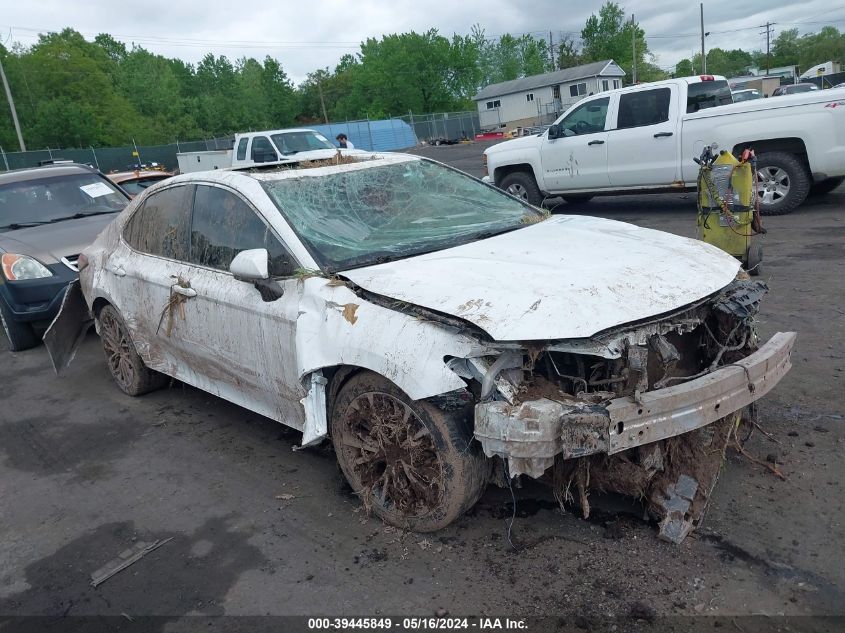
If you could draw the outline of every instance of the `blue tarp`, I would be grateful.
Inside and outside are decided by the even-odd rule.
[[[336,143],[335,137],[341,133],[345,133],[356,149],[376,151],[393,151],[409,148],[417,145],[418,141],[416,136],[410,125],[401,119],[387,119],[389,120],[360,121],[306,126],[319,132]]]

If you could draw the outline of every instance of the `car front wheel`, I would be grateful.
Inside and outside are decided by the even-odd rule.
[[[113,378],[122,391],[131,396],[138,396],[162,387],[167,382],[167,377],[146,367],[143,361],[136,351],[128,330],[117,310],[111,304],[102,308],[98,315],[98,327],[108,367]]]
[[[502,190],[535,206],[540,206],[543,200],[543,196],[532,174],[522,171],[508,173],[502,180],[499,186]]]
[[[371,372],[362,372],[353,376],[341,389],[332,408],[331,436],[340,467],[350,485],[362,500],[365,506],[391,525],[420,532],[431,532],[445,527],[475,504],[486,486],[489,473],[489,463],[472,437],[468,422],[472,410],[444,411],[425,401],[414,401],[386,378]]]

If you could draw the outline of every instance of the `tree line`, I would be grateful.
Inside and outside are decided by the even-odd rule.
[[[635,60],[638,81],[653,81],[671,76],[656,65],[643,28],[627,19],[623,7],[610,0],[587,20],[577,42],[569,35],[551,46],[547,39],[530,35],[487,36],[483,28],[475,25],[468,34],[446,37],[435,30],[386,35],[361,42],[358,53],[344,55],[335,67],[315,70],[295,87],[279,60],[267,55],[263,60],[245,57],[234,60],[208,53],[197,65],[155,54],[140,46],[128,46],[105,33],[89,41],[73,29],[41,35],[33,46],[0,47],[0,56],[13,92],[25,140],[30,149],[125,145],[133,141],[140,146],[212,137],[250,129],[270,129],[317,122],[383,118],[396,115],[475,109],[471,98],[485,85],[611,58],[625,70],[629,81]],[[775,40],[770,65],[798,64],[804,66],[845,57],[845,35],[827,26],[820,33],[799,37],[797,31],[783,31]],[[749,65],[760,64],[761,52],[713,49],[707,53],[707,71],[715,74],[738,75]],[[18,146],[6,100],[0,96],[0,145],[8,151]],[[679,75],[694,74],[700,67],[700,58],[681,61],[675,71]]]

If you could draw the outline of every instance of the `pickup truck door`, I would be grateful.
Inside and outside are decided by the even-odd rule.
[[[584,101],[563,117],[557,124],[560,134],[559,138],[551,138],[546,134],[540,149],[543,183],[541,187],[550,192],[561,192],[574,189],[583,190],[603,189],[609,186],[607,171],[607,148],[608,132],[606,132],[609,97],[599,97]]]
[[[609,182],[615,188],[624,187],[670,186],[679,179],[679,140],[678,124],[680,116],[677,86],[671,85],[657,88],[644,87],[620,94],[607,141]]]

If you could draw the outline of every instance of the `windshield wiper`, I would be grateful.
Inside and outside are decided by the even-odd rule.
[[[71,219],[80,219],[86,217],[108,214],[117,213],[123,209],[118,209],[116,210],[103,211],[91,212],[79,212],[73,215],[60,218],[57,218],[51,221],[59,221]]]
[[[53,220],[46,221],[36,221],[30,222],[12,223],[4,226],[0,226],[0,229],[4,229],[17,230],[22,228],[26,228],[48,224],[53,222]]]

